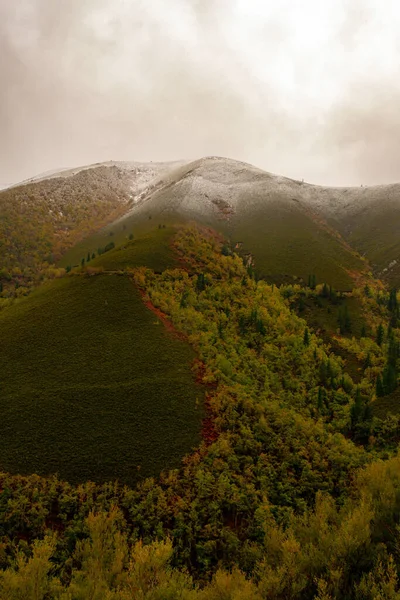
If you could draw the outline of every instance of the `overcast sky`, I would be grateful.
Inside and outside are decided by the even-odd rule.
[[[0,184],[17,181],[51,169],[81,165],[104,160],[167,160],[215,155],[226,156],[249,162],[269,171],[315,183],[334,185],[367,184],[400,181],[400,4],[398,0],[162,0],[0,0]]]

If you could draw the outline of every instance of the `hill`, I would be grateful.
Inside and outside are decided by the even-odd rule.
[[[73,482],[82,482],[89,479],[101,482],[116,478],[132,484],[141,478],[159,474],[162,469],[178,466],[182,457],[198,443],[201,425],[203,392],[195,383],[191,370],[194,354],[187,344],[165,329],[161,320],[144,305],[138,291],[129,277],[99,272],[93,275],[74,275],[48,283],[0,314],[0,361],[1,409],[0,442],[1,468],[12,473],[38,473],[44,475],[57,472],[63,478]]]

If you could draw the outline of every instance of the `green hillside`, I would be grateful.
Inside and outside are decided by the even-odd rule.
[[[374,268],[375,273],[393,285],[400,285],[400,245],[398,225],[400,217],[400,192],[396,199],[388,199],[381,194],[365,208],[361,208],[352,215],[344,216],[337,224],[351,244],[363,254],[367,256]]]
[[[177,262],[171,247],[171,240],[177,229],[171,226],[160,228],[152,226],[144,233],[136,234],[130,241],[129,236],[124,235],[121,244],[111,251],[98,255],[99,246],[94,243],[102,243],[102,248],[114,241],[119,236],[107,236],[101,240],[98,234],[89,238],[72,249],[65,255],[60,263],[65,266],[81,266],[81,261],[84,257],[86,266],[101,267],[108,271],[112,271],[141,266],[146,266],[160,272],[167,268],[173,267]],[[88,255],[95,254],[95,258],[87,262]]]
[[[317,282],[326,282],[341,290],[351,289],[355,284],[349,272],[365,271],[365,263],[338,240],[294,203],[290,206],[278,201],[268,204],[263,210],[259,207],[251,212],[241,211],[233,218],[229,225],[229,234],[233,240],[243,242],[243,250],[253,254],[257,271],[260,275],[278,283],[288,282],[300,278],[307,284],[309,274],[315,274]]]
[[[0,468],[13,473],[58,473],[61,477],[73,482],[91,479],[99,482],[117,478],[132,485],[138,479],[159,473],[162,468],[178,466],[182,457],[198,443],[202,414],[202,391],[194,382],[190,367],[194,355],[189,346],[169,333],[160,321],[143,303],[131,280],[127,276],[105,275],[93,276],[70,276],[39,288],[29,297],[0,314],[0,384],[2,392],[0,402]]]

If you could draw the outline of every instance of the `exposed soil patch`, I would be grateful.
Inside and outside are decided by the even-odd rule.
[[[166,314],[156,307],[154,305],[148,298],[144,290],[138,288],[141,296],[146,307],[150,309],[163,323],[166,328],[171,334],[180,339],[184,341],[188,341],[186,335],[182,333],[177,331],[171,322],[168,318]]]

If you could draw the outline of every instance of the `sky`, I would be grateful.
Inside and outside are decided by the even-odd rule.
[[[49,170],[111,160],[162,161],[216,155],[246,161],[271,172],[323,185],[362,185],[400,182],[400,2],[391,0],[0,0],[0,185],[15,182]]]

